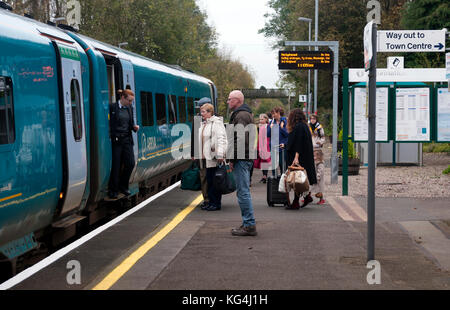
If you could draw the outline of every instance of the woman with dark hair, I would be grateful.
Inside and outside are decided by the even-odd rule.
[[[289,133],[287,145],[287,154],[286,158],[288,165],[299,165],[305,169],[307,173],[309,184],[312,185],[317,183],[311,134],[310,130],[308,126],[305,114],[299,109],[295,109],[290,112],[288,119],[287,130]],[[304,199],[304,203],[300,208],[299,200],[300,196],[295,195],[294,200],[290,206],[286,207],[286,209],[297,209],[305,207],[308,204],[313,201],[310,191]]]

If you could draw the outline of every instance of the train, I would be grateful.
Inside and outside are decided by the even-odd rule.
[[[1,5],[0,12],[0,263],[11,262],[37,248],[41,239],[49,235],[51,244],[59,244],[76,235],[80,222],[92,225],[102,218],[117,201],[108,201],[108,184],[111,168],[111,142],[109,130],[109,106],[117,100],[118,89],[131,89],[136,95],[133,104],[133,117],[140,130],[133,134],[135,160],[136,164],[130,179],[130,196],[118,200],[122,203],[134,204],[176,182],[191,161],[183,157],[173,157],[172,150],[181,146],[173,143],[179,138],[171,135],[172,128],[179,123],[192,128],[196,111],[195,101],[208,96],[217,108],[217,88],[211,80],[174,65],[164,64],[80,34],[69,26],[38,22],[29,16],[19,16]],[[190,147],[188,142],[181,147]]]

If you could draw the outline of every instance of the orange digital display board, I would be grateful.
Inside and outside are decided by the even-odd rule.
[[[278,66],[280,70],[294,70],[317,69],[332,70],[333,64],[332,59],[333,55],[332,52],[320,51],[279,51],[279,64]]]

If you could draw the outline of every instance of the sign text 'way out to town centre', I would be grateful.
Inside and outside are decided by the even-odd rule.
[[[384,30],[382,31],[377,31],[377,38],[378,42],[377,51],[380,52],[445,52],[445,30]]]

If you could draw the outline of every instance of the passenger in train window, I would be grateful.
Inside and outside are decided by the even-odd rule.
[[[309,183],[311,186],[317,183],[315,166],[314,161],[313,149],[311,133],[304,112],[299,109],[295,109],[290,112],[288,119],[287,129],[289,133],[286,151],[287,149],[287,154],[286,158],[288,165],[299,165],[306,170]],[[301,207],[299,203],[300,195],[296,194],[292,204],[285,208],[293,210],[305,207],[308,204],[313,201],[311,196],[311,192],[303,193],[303,195],[307,194],[304,199],[304,203]]]
[[[204,200],[201,206],[201,210],[206,210],[209,206],[208,185],[206,175],[207,172],[206,167],[206,161],[203,159],[198,159],[200,153],[199,151],[196,157],[195,151],[195,147],[199,142],[198,136],[198,131],[201,125],[201,120],[198,124],[194,121],[191,136],[191,156],[192,160],[196,160],[198,164],[200,175],[201,186],[202,194]],[[207,97],[204,97],[199,100],[194,102],[195,104],[195,108],[198,109],[198,114],[197,116],[201,118],[200,109],[204,104],[211,103],[211,99]],[[194,139],[196,140],[194,144]]]
[[[250,141],[251,137],[248,131],[243,135],[238,135],[235,130],[233,138],[234,148],[234,155],[230,165],[233,170],[236,182],[236,190],[238,202],[240,207],[243,221],[241,227],[232,229],[232,235],[241,236],[255,236],[257,235],[251,195],[250,190],[250,171],[253,165],[253,160],[256,158],[251,158],[251,148],[255,141]],[[230,123],[234,126],[240,124],[246,127],[253,124],[253,120],[252,111],[248,105],[244,103],[244,96],[242,92],[238,90],[233,90],[229,95],[227,101],[228,106],[233,112],[230,118]],[[238,154],[238,145],[245,145],[245,153],[242,159]]]
[[[132,107],[132,103],[135,97],[134,93],[130,89],[120,90],[118,92],[119,101],[110,105],[110,129],[112,148],[112,165],[109,186],[108,196],[112,199],[117,199],[119,191],[127,196],[131,194],[128,188],[130,176],[135,165],[135,161],[134,157],[132,131],[136,132],[139,130],[139,126],[134,123]],[[120,168],[123,164],[123,169]]]
[[[201,106],[200,111],[203,120],[198,134],[201,158],[205,160],[206,166],[206,174],[209,202],[209,206],[204,210],[211,211],[221,210],[221,204],[222,194],[215,188],[213,183],[218,164],[223,164],[224,162],[228,144],[226,131],[222,117],[214,116],[214,108],[212,104],[206,103]]]

